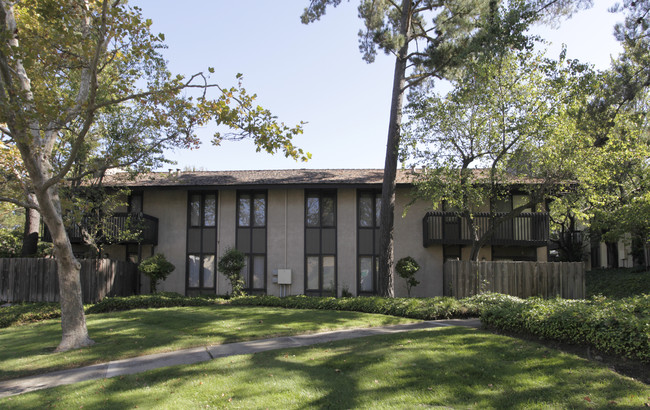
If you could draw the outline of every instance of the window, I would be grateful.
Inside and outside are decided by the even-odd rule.
[[[492,246],[492,261],[537,261],[537,255],[536,248],[532,247],[503,246],[502,246]]]
[[[381,193],[377,191],[358,191],[357,211],[358,209],[357,220],[358,224],[357,229],[357,285],[358,293],[363,294],[375,294],[377,291],[377,284],[379,256],[379,235],[380,219]]]
[[[128,213],[139,213],[143,212],[143,195],[142,191],[132,191],[129,196],[128,203]]]
[[[236,248],[246,255],[246,265],[242,272],[243,277],[248,291],[253,293],[266,291],[266,238],[267,232],[266,228],[267,210],[267,195],[266,191],[239,191],[237,197],[237,231]]]
[[[135,244],[127,244],[126,247],[126,260],[133,263],[139,263],[141,258],[141,250],[139,245]]]
[[[445,262],[451,260],[462,260],[462,247],[459,245],[443,245],[443,259]]]
[[[336,237],[336,193],[332,191],[307,191],[305,199],[305,293],[315,295],[329,295],[336,292],[337,283],[336,262],[336,248],[337,244]]]
[[[457,241],[461,239],[461,228],[463,224],[462,218],[460,216],[460,208],[456,206],[450,206],[447,202],[443,202],[443,209],[446,213],[444,217],[443,232],[443,237],[445,241]]]
[[[190,192],[188,202],[188,213],[186,275],[187,294],[199,294],[206,290],[215,292],[216,254],[217,232],[216,228],[217,216],[217,192]]]

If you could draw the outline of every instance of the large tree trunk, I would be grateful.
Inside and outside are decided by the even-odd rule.
[[[30,208],[25,208],[25,220],[23,242],[21,252],[21,256],[34,256],[38,251],[39,230],[40,220],[40,214],[36,209]],[[36,202],[34,194],[30,194],[32,201],[27,202]]]
[[[380,211],[380,247],[378,291],[381,296],[388,297],[394,297],[393,278],[394,250],[394,219],[396,176],[398,161],[401,131],[403,99],[406,89],[406,81],[405,77],[410,36],[410,30],[411,0],[402,0],[402,14],[400,24],[400,33],[404,38],[404,43],[400,49],[396,58],[392,96],[390,115],[382,189],[382,195]]]
[[[73,255],[72,247],[64,226],[61,214],[60,201],[56,187],[52,187],[42,192],[37,192],[37,197],[43,218],[51,233],[54,247],[54,254],[57,262],[59,286],[60,290],[62,339],[56,351],[60,352],[92,345],[94,343],[89,337],[86,325],[83,307],[80,274],[80,264]]]
[[[54,147],[58,130],[55,123],[42,127],[38,119],[41,115],[36,108],[31,87],[31,82],[18,52],[14,57],[0,53],[0,97],[6,98],[0,106],[6,119],[29,175],[43,219],[51,233],[58,270],[62,319],[62,340],[56,351],[64,351],[90,345],[94,343],[88,336],[83,308],[80,275],[80,265],[73,255],[72,248],[63,223],[60,202],[56,182],[48,184],[48,179],[52,177],[51,154]],[[13,9],[14,2],[0,1],[0,30],[4,35],[3,40],[14,49],[21,50],[18,38],[18,28]],[[86,106],[90,103],[96,86],[94,66],[89,66],[82,70],[76,103],[80,106]],[[84,114],[84,128],[76,141],[81,142],[93,119],[93,111]],[[88,15],[83,28],[84,35],[90,35]],[[74,159],[75,151],[81,145],[76,145],[70,155]],[[16,95],[20,95],[21,99],[15,99]]]

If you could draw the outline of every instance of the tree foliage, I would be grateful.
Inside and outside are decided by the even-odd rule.
[[[499,225],[525,212],[529,212],[573,185],[577,158],[573,154],[581,143],[572,140],[574,124],[569,114],[583,97],[583,91],[592,79],[593,73],[588,67],[571,61],[552,61],[532,52],[532,43],[527,50],[506,52],[487,59],[479,58],[468,64],[459,77],[452,82],[453,89],[444,95],[422,89],[412,93],[408,110],[410,115],[404,147],[404,159],[418,168],[415,196],[430,201],[435,208],[444,203],[448,210],[454,210],[468,221],[473,240],[472,259],[478,259],[478,252]],[[528,200],[499,215],[495,212],[498,203],[509,198],[514,190],[527,195]],[[478,212],[490,212],[489,226],[485,227],[476,223],[475,216]]]
[[[411,296],[411,289],[415,286],[417,286],[420,282],[415,278],[415,274],[419,271],[420,267],[416,260],[409,256],[397,260],[396,267],[396,271],[399,276],[404,279],[406,285],[408,298]]]
[[[236,297],[245,295],[244,289],[245,283],[241,273],[242,269],[246,266],[246,259],[244,254],[240,251],[234,248],[230,248],[219,258],[218,265],[218,270],[224,274],[228,279],[231,285],[231,296]]]
[[[164,35],[151,33],[151,20],[145,19],[138,8],[119,0],[26,0],[19,2],[0,1],[0,122],[5,141],[18,150],[25,174],[18,179],[25,192],[34,192],[35,198],[5,196],[1,199],[24,207],[38,209],[52,236],[58,267],[61,295],[63,339],[57,350],[65,350],[91,344],[85,325],[79,276],[80,265],[74,257],[64,224],[59,186],[86,178],[99,178],[108,168],[121,167],[137,171],[160,163],[162,150],[168,147],[193,147],[199,143],[194,129],[211,121],[233,131],[215,134],[213,142],[218,143],[225,138],[251,138],[261,150],[272,152],[280,151],[289,157],[306,160],[310,156],[292,144],[291,137],[302,132],[301,124],[290,126],[278,121],[268,110],[256,105],[254,96],[242,86],[240,74],[236,86],[223,87],[210,81],[211,68],[187,77],[171,74],[161,53],[164,48]]]
[[[624,1],[612,10],[625,12],[625,21],[615,26],[615,35],[623,47],[623,52],[613,61],[610,69],[597,73],[593,86],[581,107],[575,111],[576,137],[584,141],[575,178],[580,183],[575,193],[560,198],[555,204],[555,220],[560,222],[559,229],[568,232],[573,219],[577,219],[582,224],[589,225],[592,238],[598,240],[615,241],[632,235],[633,242],[643,246],[650,238],[650,200],[648,196],[650,176],[650,138],[647,115],[650,80],[650,33],[648,16],[650,1]]]
[[[138,266],[138,270],[150,279],[150,290],[152,294],[157,292],[157,286],[159,282],[164,280],[175,270],[175,266],[167,260],[164,254],[156,254],[143,260]]]
[[[403,100],[406,91],[434,79],[453,78],[464,64],[477,56],[512,48],[521,48],[527,43],[526,30],[532,23],[542,21],[552,23],[564,16],[591,5],[591,0],[462,0],[442,1],[420,0],[359,0],[358,13],[365,26],[359,33],[359,47],[365,61],[372,63],[379,51],[396,56],[382,191],[380,235],[379,284],[378,289],[382,296],[393,296],[392,270],[394,257],[393,246],[393,237],[396,177],[401,136]],[[311,0],[302,17],[303,23],[310,23],[320,19],[326,12],[328,6],[337,7],[342,0]]]

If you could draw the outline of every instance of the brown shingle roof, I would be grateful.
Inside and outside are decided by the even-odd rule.
[[[109,186],[142,187],[188,187],[211,186],[219,187],[238,186],[275,186],[298,185],[302,186],[315,185],[381,185],[383,177],[383,169],[297,169],[293,170],[261,170],[239,171],[207,171],[155,172],[140,175],[131,180],[126,173],[119,173],[105,177],[104,185]],[[397,170],[397,184],[409,184],[411,180],[411,171]]]

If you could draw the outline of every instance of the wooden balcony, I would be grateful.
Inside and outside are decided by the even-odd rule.
[[[485,244],[489,245],[514,246],[529,246],[534,247],[547,246],[549,239],[549,218],[548,213],[535,212],[531,213],[522,213],[513,219],[504,222],[499,225]],[[453,212],[434,211],[427,213],[423,219],[423,247],[439,244],[446,245],[472,245],[472,237],[469,224],[467,220]],[[475,223],[478,227],[479,233],[488,231],[492,216],[496,219],[506,214],[500,213],[491,214],[489,213],[477,213],[475,217]]]
[[[137,244],[148,244],[157,245],[158,235],[158,218],[148,215],[140,213],[116,213],[111,216],[106,218],[100,233],[96,239],[98,243]],[[82,229],[84,222],[88,224],[89,218],[83,218],[81,224],[75,225],[68,230],[68,235],[72,244],[77,244],[84,243],[82,233]],[[52,241],[50,233],[46,225],[44,227],[42,237],[43,241],[50,242]]]

